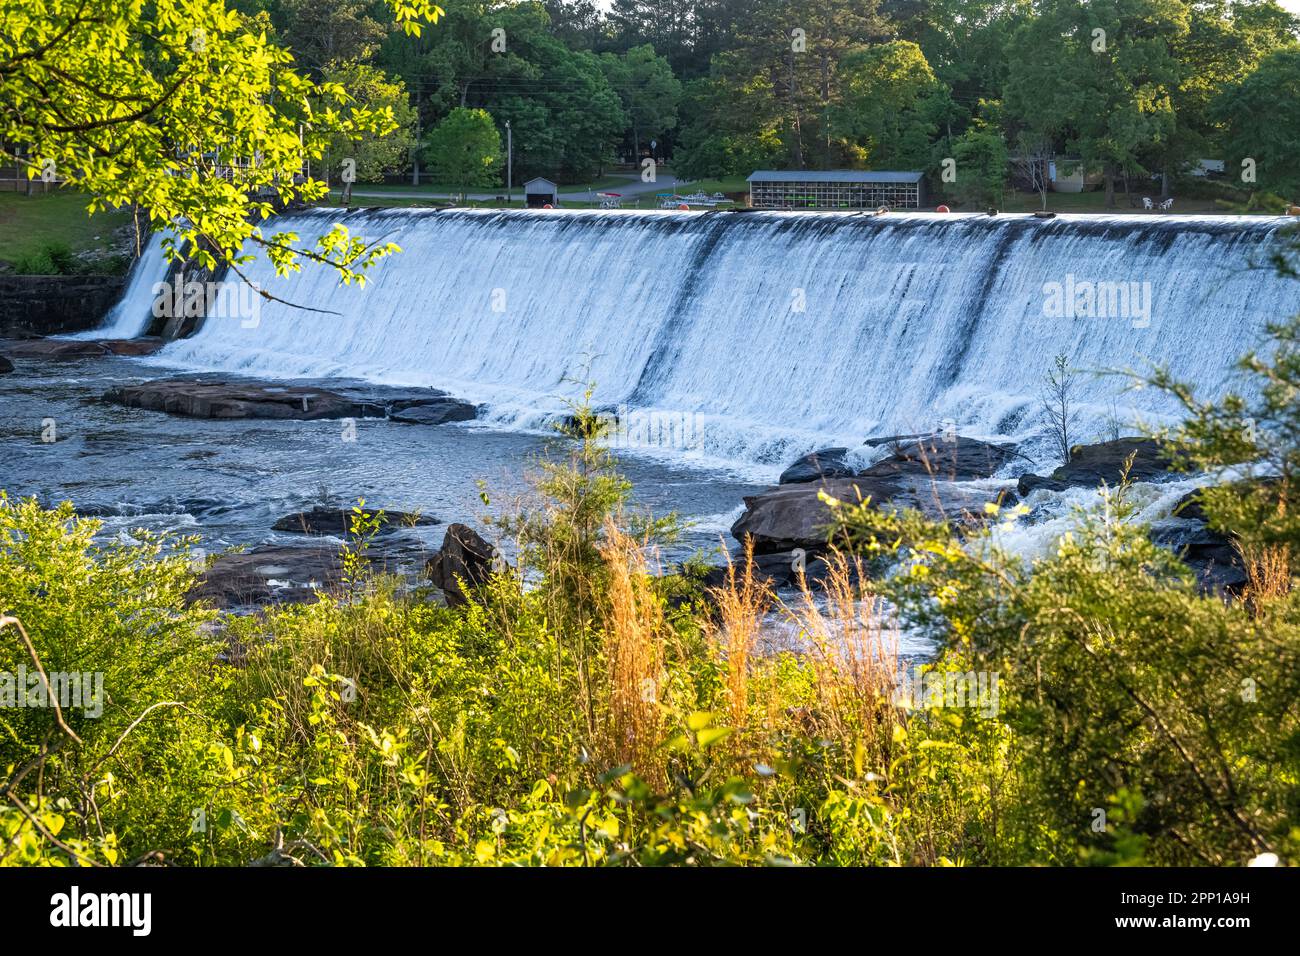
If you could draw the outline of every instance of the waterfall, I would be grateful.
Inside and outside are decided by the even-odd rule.
[[[1264,324],[1296,312],[1300,286],[1266,266],[1272,240],[1288,220],[1246,217],[949,215],[917,214],[443,211],[431,210],[317,210],[276,221],[307,240],[339,221],[369,240],[394,241],[403,252],[378,264],[365,288],[341,285],[330,268],[307,263],[300,274],[279,279],[263,260],[242,268],[254,282],[282,299],[334,315],[266,301],[252,320],[221,308],[194,337],[170,344],[154,362],[278,378],[348,376],[388,383],[432,385],[488,405],[488,418],[517,427],[535,426],[590,379],[601,405],[620,406],[644,445],[671,445],[714,460],[771,464],[824,444],[859,444],[866,436],[929,430],[949,421],[965,434],[1028,437],[1042,430],[1041,386],[1055,355],[1064,353],[1078,370],[1077,399],[1084,413],[1080,441],[1100,436],[1105,417],[1162,416],[1172,409],[1152,393],[1126,391],[1124,378],[1095,371],[1163,365],[1210,397],[1230,387],[1233,359],[1261,340]]]
[[[66,337],[81,339],[122,339],[135,337],[144,334],[153,318],[152,309],[155,298],[154,286],[167,278],[168,260],[162,246],[161,234],[155,234],[150,237],[141,254],[132,265],[125,290],[121,298],[107,314],[97,329]]]

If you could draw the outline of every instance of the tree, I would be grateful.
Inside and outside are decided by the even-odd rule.
[[[937,120],[944,110],[945,92],[916,44],[907,40],[878,45],[847,57],[840,66],[839,79],[842,89],[842,102],[834,111],[832,121],[837,131],[852,141],[860,150],[860,158],[874,168],[924,168],[930,164],[932,142],[938,130]]]
[[[953,152],[956,168],[955,194],[963,202],[982,205],[1001,205],[1007,173],[1008,152],[1000,133],[994,128],[986,126],[972,126],[954,143]]]
[[[134,205],[147,209],[152,223],[208,269],[226,261],[236,273],[250,255],[240,251],[248,244],[260,246],[280,274],[297,269],[302,256],[336,267],[344,281],[363,281],[365,269],[397,247],[390,243],[373,247],[338,224],[308,247],[291,231],[268,235],[260,223],[296,194],[310,201],[325,195],[325,184],[300,179],[305,159],[321,157],[325,143],[335,135],[381,134],[389,119],[355,103],[339,84],[313,85],[293,69],[291,55],[269,42],[265,20],[231,11],[222,0],[156,0],[146,6],[121,0],[0,0],[0,157],[35,175],[51,172],[88,196],[89,210]],[[404,30],[418,34],[421,20],[434,21],[441,11],[426,0],[388,0]]]
[[[432,131],[425,140],[425,158],[436,178],[466,189],[477,187],[490,187],[498,184],[502,161],[501,137],[490,114],[484,110],[457,107]]]
[[[349,159],[357,182],[381,182],[384,173],[398,168],[405,162],[408,152],[415,144],[414,128],[416,116],[402,81],[390,78],[383,71],[363,63],[352,62],[335,66],[326,71],[325,80],[348,90],[355,101],[391,121],[391,131],[381,136],[365,130],[355,137],[339,134],[330,141],[325,154],[326,180]]]
[[[606,53],[601,58],[601,65],[607,80],[618,94],[631,129],[634,158],[640,160],[642,140],[657,139],[677,126],[678,106],[682,93],[681,83],[674,75],[667,59],[656,55],[653,47],[647,44],[630,49],[622,56]]]
[[[1114,206],[1114,181],[1121,174],[1146,172],[1141,155],[1168,142],[1176,123],[1170,94],[1180,75],[1169,48],[1172,42],[1188,30],[1188,6],[1180,0],[1048,0],[1038,15],[1018,29],[1008,48],[1009,72],[1004,99],[1009,112],[1035,135],[1066,143],[1089,168],[1099,168],[1104,172],[1107,206]]]
[[[315,0],[272,0],[267,8],[279,37],[293,52],[295,61],[317,76],[324,74],[331,65],[345,62],[369,60],[389,30],[372,16],[373,3],[363,0],[331,0],[327,4]]]
[[[772,84],[765,75],[752,76],[737,53],[725,53],[714,57],[710,76],[693,81],[686,86],[682,113],[690,118],[682,130],[673,158],[673,168],[679,177],[695,180],[744,174],[775,164],[786,148],[781,138],[781,117]]]
[[[1244,80],[1270,52],[1293,43],[1300,21],[1270,0],[1243,0],[1231,4],[1226,0],[1203,0],[1191,6],[1188,32],[1172,41],[1171,52],[1180,65],[1181,77],[1171,95],[1177,122],[1169,141],[1154,153],[1163,173],[1163,195],[1169,196],[1171,175],[1202,157],[1222,157],[1224,146],[1224,117],[1216,109],[1216,102],[1225,91]]]
[[[1230,175],[1237,176],[1253,168],[1259,189],[1300,200],[1300,151],[1297,147],[1295,132],[1300,125],[1300,48],[1278,50],[1264,58],[1256,70],[1223,93],[1216,105],[1217,113],[1227,124],[1227,165]]]
[[[1068,464],[1071,458],[1072,432],[1077,413],[1074,406],[1075,372],[1065,354],[1058,354],[1045,378],[1041,400],[1042,406],[1049,420],[1051,445],[1057,459],[1063,464]]]

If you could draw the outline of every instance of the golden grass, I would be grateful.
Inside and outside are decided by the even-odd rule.
[[[606,523],[603,553],[608,568],[610,607],[604,646],[609,694],[606,739],[611,765],[630,764],[645,780],[662,785],[665,776],[653,757],[663,731],[662,687],[666,630],[661,602],[655,592],[641,543],[624,533],[611,520]]]
[[[887,751],[895,726],[901,718],[892,702],[897,684],[897,630],[881,601],[865,587],[866,573],[861,560],[834,552],[826,559],[830,569],[824,579],[823,596],[820,601],[802,578],[799,599],[785,609],[805,645],[803,651],[815,675],[816,706],[811,718],[819,735],[830,739],[855,740],[877,753]]]
[[[1292,590],[1292,565],[1290,551],[1286,545],[1281,544],[1252,547],[1239,544],[1238,549],[1248,580],[1242,596],[1244,600],[1255,606],[1273,599],[1285,596]]]

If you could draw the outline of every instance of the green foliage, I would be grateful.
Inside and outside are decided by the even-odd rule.
[[[832,114],[832,127],[862,149],[861,158],[870,169],[924,169],[930,165],[931,144],[945,107],[945,90],[936,78],[920,48],[914,43],[897,41],[879,45],[849,56],[840,64],[839,77],[842,88],[842,103]]]
[[[467,189],[474,187],[491,187],[497,185],[503,162],[501,137],[487,111],[456,108],[426,138],[424,148],[426,159],[437,177],[444,181],[457,184]]]
[[[397,171],[406,165],[409,150],[416,146],[414,134],[416,112],[410,104],[405,84],[399,79],[393,79],[374,67],[358,61],[338,63],[327,68],[324,76],[325,82],[346,90],[354,103],[384,118],[386,132],[379,136],[373,129],[360,129],[350,132],[341,132],[332,138],[325,150],[324,157],[327,177],[337,176],[344,161],[351,159],[356,182],[380,182],[386,172]]]
[[[148,211],[152,223],[212,268],[219,259],[239,262],[247,245],[261,246],[281,274],[296,269],[303,252],[335,266],[346,281],[362,280],[365,269],[396,247],[372,247],[339,225],[306,248],[292,232],[268,234],[258,222],[274,213],[271,197],[284,202],[296,194],[313,201],[326,194],[323,182],[295,182],[306,158],[319,159],[330,137],[384,132],[392,126],[387,116],[359,105],[336,83],[314,85],[292,68],[292,56],[268,40],[265,19],[233,12],[220,0],[160,0],[145,7],[111,0],[3,0],[0,7],[0,79],[7,103],[0,120],[0,156],[37,178],[57,179],[87,194],[90,212],[135,204]],[[408,32],[420,32],[420,20],[434,21],[441,11],[424,0],[390,0],[392,13]]]
[[[1217,114],[1227,125],[1227,171],[1234,179],[1242,174],[1244,159],[1253,160],[1259,189],[1300,199],[1300,153],[1290,132],[1300,118],[1300,107],[1295,96],[1287,93],[1300,83],[1300,48],[1277,50],[1264,58],[1255,70],[1225,91],[1217,102]]]
[[[957,177],[954,190],[959,199],[974,206],[987,205],[995,208],[1000,205],[1004,194],[1008,164],[1008,151],[1001,137],[995,130],[973,127],[954,142],[953,157],[956,163]]]
[[[80,271],[79,264],[66,243],[58,241],[47,243],[36,252],[23,255],[14,261],[13,270],[17,275],[75,275]]]

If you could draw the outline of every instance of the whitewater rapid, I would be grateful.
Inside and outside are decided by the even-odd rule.
[[[161,364],[277,378],[347,376],[394,384],[437,386],[488,406],[487,419],[514,427],[535,427],[581,390],[580,382],[595,382],[597,403],[640,423],[632,442],[713,460],[771,465],[818,446],[861,443],[867,436],[930,430],[950,423],[963,434],[1031,439],[1045,424],[1040,400],[1043,378],[1057,353],[1085,372],[1076,381],[1084,441],[1101,436],[1116,423],[1172,411],[1151,391],[1126,391],[1124,377],[1091,372],[1166,365],[1208,397],[1231,386],[1233,359],[1261,340],[1264,325],[1295,312],[1300,286],[1266,267],[1272,243],[1287,220],[1246,217],[1087,216],[1057,217],[910,214],[446,211],[428,210],[316,210],[272,222],[309,240],[339,221],[370,241],[395,241],[404,251],[378,264],[365,288],[341,285],[332,269],[307,263],[300,274],[279,279],[264,260],[240,268],[278,298],[334,314],[263,302],[255,321],[216,317],[154,358]],[[1123,314],[1092,318],[1052,309],[1052,296],[1098,282],[1121,284],[1134,295]],[[149,289],[134,276],[113,327],[127,330]]]

